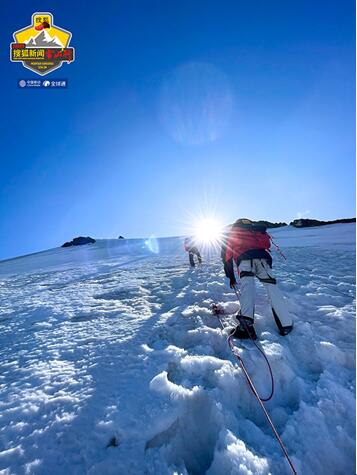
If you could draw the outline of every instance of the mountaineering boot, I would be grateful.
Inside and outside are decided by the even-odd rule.
[[[231,329],[230,334],[231,337],[239,339],[249,339],[250,337],[246,329],[244,329],[239,325],[236,327]]]
[[[230,334],[233,338],[242,339],[249,339],[256,340],[257,336],[253,325],[254,321],[252,318],[239,315],[235,316],[239,322],[238,326],[234,329],[232,330]]]
[[[285,336],[291,332],[293,328],[293,324],[283,326],[274,308],[272,308],[272,312],[277,326],[279,330],[279,333],[283,336]]]
[[[281,329],[279,331],[282,336],[285,336],[291,332],[293,328],[293,325],[289,326],[281,327]]]

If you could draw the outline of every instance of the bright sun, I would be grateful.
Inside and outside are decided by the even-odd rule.
[[[214,244],[219,242],[222,234],[222,227],[219,222],[212,218],[207,218],[198,222],[195,228],[195,236],[198,241],[207,244]]]

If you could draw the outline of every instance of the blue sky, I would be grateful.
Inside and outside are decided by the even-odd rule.
[[[2,102],[0,112],[2,143],[0,170],[0,259],[55,247],[76,236],[117,237],[167,236],[185,233],[197,216],[214,213],[224,224],[242,216],[275,221],[289,221],[299,216],[326,219],[355,216],[355,14],[353,1],[199,1],[103,1],[93,10],[89,2],[47,1],[26,1],[6,2],[0,34],[2,47]],[[55,24],[72,32],[72,45],[77,49],[75,62],[49,74],[49,78],[67,78],[70,86],[65,90],[25,90],[17,88],[17,80],[38,78],[20,64],[10,63],[8,56],[13,31],[29,25],[34,11],[51,11]]]

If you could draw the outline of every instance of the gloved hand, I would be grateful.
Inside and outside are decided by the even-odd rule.
[[[235,278],[230,278],[230,288],[231,288],[233,289],[236,285],[237,283]]]

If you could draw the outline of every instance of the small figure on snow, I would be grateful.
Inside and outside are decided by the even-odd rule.
[[[194,242],[192,238],[187,237],[184,241],[184,249],[188,252],[189,256],[189,260],[191,267],[195,267],[194,255],[196,255],[198,260],[198,264],[202,263],[202,259],[201,255]]]
[[[221,255],[224,265],[225,274],[230,280],[230,287],[235,288],[237,283],[235,279],[233,262],[236,262],[241,283],[240,296],[240,311],[237,317],[239,324],[232,335],[237,338],[251,338],[256,339],[256,334],[254,328],[255,288],[254,278],[257,277],[266,289],[270,299],[274,319],[281,335],[287,335],[293,329],[293,320],[282,295],[276,284],[276,280],[271,274],[272,258],[269,252],[270,246],[270,239],[265,226],[256,225],[248,219],[238,219],[225,236],[221,250]]]

